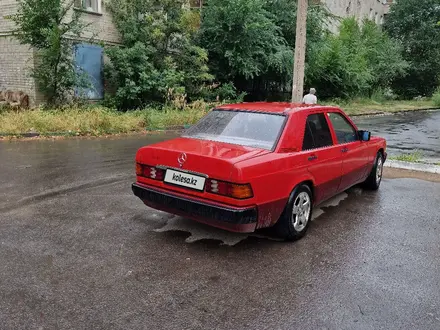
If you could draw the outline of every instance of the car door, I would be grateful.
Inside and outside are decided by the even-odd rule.
[[[330,129],[324,113],[311,114],[307,117],[302,149],[306,159],[308,171],[311,173],[315,180],[315,202],[318,203],[327,199],[335,195],[340,184],[342,173],[342,159],[339,145],[334,145]]]
[[[367,144],[362,142],[359,137],[356,129],[345,116],[338,112],[328,112],[327,115],[331,124],[331,128],[334,133],[335,143],[339,146],[339,151],[342,155],[342,179],[338,191],[343,191],[356,184],[364,177],[366,169],[366,161],[368,151]]]

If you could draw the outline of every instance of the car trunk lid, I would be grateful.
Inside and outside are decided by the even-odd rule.
[[[232,171],[235,164],[241,161],[264,155],[272,151],[267,150],[219,142],[187,138],[177,138],[172,140],[162,142],[149,146],[144,147],[139,150],[136,158],[138,162],[154,166],[159,165],[172,168],[180,169],[191,172],[202,173],[220,180],[230,180]]]

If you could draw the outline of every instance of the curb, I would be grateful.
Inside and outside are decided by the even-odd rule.
[[[61,132],[49,132],[42,134],[37,132],[19,133],[4,133],[0,132],[0,138],[15,137],[25,138],[44,137],[56,137],[60,136],[67,137],[74,137],[91,136],[98,137],[102,136],[115,135],[129,133],[134,133],[157,132],[164,132],[166,133],[171,132],[182,131],[192,126],[188,124],[184,124],[186,125],[182,125],[166,127],[161,128],[157,127],[147,127],[142,131],[124,132],[126,133],[114,132],[108,132],[104,134],[96,135],[92,132],[82,132],[79,134],[75,134],[77,133],[73,131]]]
[[[434,108],[436,107],[432,108],[420,108],[409,110],[404,110],[389,112],[377,112],[365,114],[354,114],[350,115],[349,113],[349,117],[367,117],[392,115],[399,114],[403,114],[412,112],[431,111],[436,111],[440,110],[439,108]]]
[[[421,163],[414,163],[401,161],[391,160],[387,160],[384,165],[384,167],[402,169],[413,171],[424,172],[436,174],[440,174],[440,166],[436,165],[427,164]]]

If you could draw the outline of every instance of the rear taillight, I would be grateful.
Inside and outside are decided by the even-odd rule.
[[[253,197],[253,192],[250,184],[238,184],[221,181],[213,179],[207,179],[205,187],[206,191],[215,194],[231,197],[237,199],[247,199]]]
[[[163,180],[165,175],[165,171],[156,167],[136,163],[136,175],[145,177],[160,181],[162,181]]]

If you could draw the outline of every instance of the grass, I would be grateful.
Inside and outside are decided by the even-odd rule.
[[[9,135],[32,132],[37,132],[43,135],[47,135],[51,133],[64,133],[74,135],[86,135],[84,134],[99,135],[113,133],[124,133],[134,131],[139,131],[145,127],[145,116],[139,113],[120,113],[104,108],[99,107],[89,109],[73,108],[66,110],[44,110],[38,109],[30,111],[15,112],[11,111],[0,113],[0,133]]]
[[[324,102],[324,104],[329,105],[335,105],[341,107],[347,114],[352,115],[361,115],[383,113],[393,113],[401,111],[408,111],[420,109],[438,108],[439,106],[434,105],[432,100],[428,100],[392,101],[376,101],[369,99],[356,99],[351,101],[336,101]]]
[[[440,87],[438,88],[437,89],[433,95],[432,100],[434,104],[436,107],[440,107]]]
[[[65,135],[97,135],[115,134],[144,131],[147,129],[162,129],[174,126],[190,125],[198,121],[202,116],[206,114],[209,108],[205,103],[196,103],[183,110],[172,110],[170,109],[161,111],[152,109],[141,110],[125,112],[120,112],[102,107],[82,108],[72,108],[64,110],[46,110],[38,109],[18,112],[12,111],[4,111],[0,112],[0,135],[17,135],[23,133],[36,132],[42,135],[54,135],[55,133]]]
[[[403,161],[407,162],[411,162],[415,163],[420,162],[420,161],[423,156],[422,152],[421,152],[417,150],[410,153],[401,154],[396,156],[391,156],[390,159],[393,160]]]
[[[61,110],[44,110],[40,108],[17,112],[9,110],[0,109],[0,135],[15,136],[23,133],[36,132],[43,136],[60,135],[92,135],[97,136],[102,135],[138,132],[184,126],[193,124],[205,115],[216,104],[210,104],[203,101],[197,101],[188,105],[182,110],[167,108],[163,110],[147,109],[124,112],[120,112],[100,106],[80,107],[72,107]],[[404,110],[414,110],[422,108],[434,108],[432,101],[390,101],[376,102],[371,100],[360,99],[349,102],[343,101],[323,103],[329,105],[338,105],[350,115],[382,113],[391,113]],[[405,158],[410,156],[401,155]]]
[[[207,103],[201,101],[197,101],[193,103],[186,106],[185,109],[181,110],[172,109],[172,108],[161,110],[155,110],[151,109],[142,111],[141,112],[145,114],[146,118],[146,122],[147,128],[152,129],[161,129],[185,125],[189,125],[193,124],[197,122],[205,115],[209,112],[211,108],[216,105]]]

